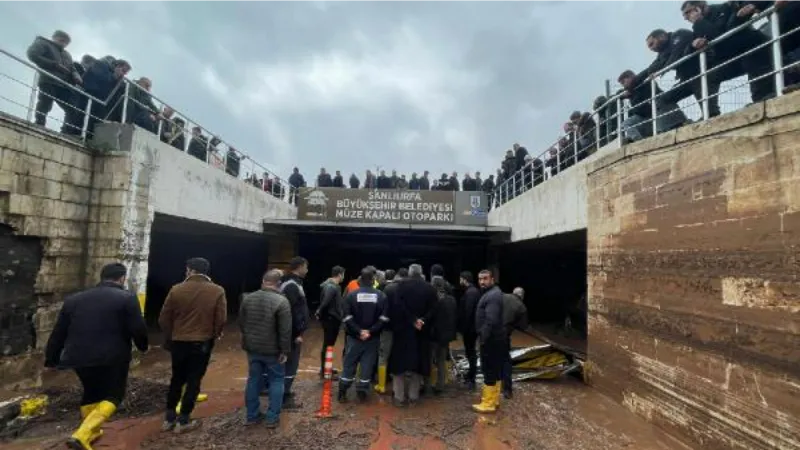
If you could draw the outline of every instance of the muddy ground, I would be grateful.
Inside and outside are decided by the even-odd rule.
[[[318,419],[313,416],[319,405],[322,385],[317,378],[321,332],[315,328],[307,337],[296,390],[304,403],[302,410],[283,413],[278,430],[243,426],[243,388],[247,371],[245,356],[238,346],[239,336],[232,330],[216,348],[203,387],[210,400],[197,406],[196,416],[203,419],[203,428],[183,436],[159,431],[169,367],[168,354],[157,348],[148,353],[133,370],[127,403],[104,429],[106,434],[94,445],[94,449],[149,450],[261,449],[344,450],[466,449],[583,450],[680,450],[688,448],[574,378],[517,383],[515,399],[503,402],[499,414],[479,418],[469,407],[479,398],[455,386],[441,396],[426,398],[417,407],[398,409],[393,407],[388,396],[372,396],[367,403],[333,404],[334,419]],[[77,380],[66,372],[44,380],[44,390],[51,396],[47,415],[31,422],[13,439],[0,443],[0,450],[63,448],[63,442],[79,421]],[[519,336],[514,345],[531,345],[531,337]]]

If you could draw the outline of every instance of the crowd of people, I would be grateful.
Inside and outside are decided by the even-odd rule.
[[[660,134],[691,122],[677,103],[691,97],[703,101],[698,50],[707,50],[707,108],[709,118],[720,114],[719,97],[720,83],[747,75],[752,102],[763,101],[776,95],[776,85],[770,73],[774,71],[769,26],[757,29],[749,25],[728,38],[709,46],[711,41],[751,20],[755,14],[775,5],[779,12],[779,30],[788,34],[781,39],[782,54],[785,85],[800,84],[800,65],[791,66],[800,60],[800,32],[790,32],[800,26],[800,2],[776,1],[730,1],[714,4],[703,1],[684,1],[679,11],[692,28],[670,31],[655,29],[644,38],[647,48],[656,54],[655,61],[639,72],[627,68],[616,77],[621,89],[595,99],[590,112],[573,111],[563,127],[563,137],[536,158],[518,144],[507,151],[496,173],[484,180],[478,171],[474,176],[468,173],[460,180],[456,172],[431,180],[427,171],[420,176],[365,172],[363,181],[353,172],[346,183],[339,170],[332,176],[323,169],[317,177],[316,186],[341,188],[483,191],[506,200],[514,197],[591,155],[606,144],[619,138],[624,142],[635,142],[653,134],[652,90],[650,82],[675,63],[676,85],[668,88],[655,86],[655,128]],[[70,135],[81,135],[88,98],[66,87],[71,85],[104,102],[92,102],[87,132],[90,136],[98,120],[132,123],[159,135],[163,142],[239,177],[242,155],[232,146],[224,154],[219,148],[220,138],[204,136],[201,127],[192,128],[187,146],[185,120],[175,116],[171,107],[156,108],[150,93],[152,81],[144,76],[130,84],[128,108],[122,108],[123,80],[132,67],[127,61],[108,56],[98,59],[86,54],[76,63],[66,49],[70,42],[69,34],[57,30],[51,38],[37,37],[28,50],[28,58],[47,74],[38,78],[39,94],[35,109],[35,123],[43,125],[55,102],[66,112],[61,132]],[[285,198],[287,188],[278,177],[265,172],[261,176],[250,172],[244,177],[247,182],[280,198]],[[294,192],[307,184],[296,168],[288,181],[291,200],[297,201]],[[627,100],[629,105],[623,121],[617,98]]]
[[[521,287],[508,294],[501,292],[490,269],[479,271],[477,287],[470,272],[461,272],[457,289],[446,280],[442,265],[432,265],[428,282],[421,266],[413,263],[408,268],[380,271],[369,265],[342,290],[346,270],[336,265],[322,286],[319,305],[313,316],[322,323],[324,334],[319,377],[325,377],[325,348],[334,345],[343,330],[345,341],[337,398],[341,403],[349,400],[348,391],[354,386],[358,401],[366,401],[373,390],[381,395],[387,392],[389,378],[395,406],[412,406],[428,393],[439,394],[448,388],[452,364],[449,345],[461,334],[470,368],[463,387],[475,391],[479,356],[483,382],[480,402],[472,406],[477,413],[491,413],[499,408],[501,393],[509,400],[513,395],[511,373],[510,344],[513,330],[527,328],[527,315]],[[83,388],[80,406],[82,422],[66,443],[72,449],[87,449],[103,435],[102,425],[111,417],[124,399],[132,353],[132,342],[141,353],[149,350],[148,336],[141,305],[135,294],[125,289],[127,271],[123,264],[113,263],[102,268],[100,284],[66,298],[45,349],[45,368],[74,369]],[[303,283],[309,269],[308,261],[300,256],[292,259],[286,272],[272,268],[264,274],[260,290],[242,296],[238,318],[242,347],[248,358],[248,375],[245,391],[245,425],[264,423],[269,428],[278,426],[281,411],[301,408],[294,389],[304,337],[310,327],[311,317]],[[211,280],[209,260],[193,257],[186,262],[186,280],[171,287],[157,321],[166,338],[164,349],[170,352],[172,372],[166,399],[162,431],[188,432],[201,426],[192,415],[215,344],[221,338],[228,318],[225,290]],[[268,396],[267,410],[263,413],[259,399]]]
[[[657,28],[645,37],[646,47],[657,55],[647,68],[638,72],[626,68],[617,78],[621,88],[610,95],[599,96],[592,102],[593,113],[573,111],[563,128],[564,135],[540,157],[531,157],[526,150],[508,150],[499,170],[496,182],[499,196],[505,201],[519,195],[539,183],[589,156],[610,142],[621,137],[623,143],[634,142],[651,136],[653,131],[652,91],[650,81],[660,76],[665,69],[675,64],[676,85],[668,88],[656,84],[656,129],[659,134],[692,123],[677,104],[692,96],[699,104],[703,99],[700,74],[700,59],[697,51],[707,50],[708,118],[720,115],[719,94],[721,83],[742,76],[747,76],[751,100],[756,103],[776,96],[776,84],[771,74],[774,70],[769,26],[758,28],[747,26],[729,38],[709,46],[711,41],[748,22],[758,13],[776,5],[779,15],[779,28],[784,37],[780,39],[784,84],[793,90],[800,82],[800,65],[796,65],[800,59],[800,32],[791,32],[800,26],[800,2],[778,1],[731,1],[713,4],[703,1],[685,1],[679,6],[682,17],[691,24],[691,29],[679,29],[671,32]],[[616,98],[628,101],[627,117],[621,118]],[[741,59],[727,63],[741,54]]]

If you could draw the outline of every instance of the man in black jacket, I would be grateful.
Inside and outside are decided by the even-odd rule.
[[[345,297],[343,310],[346,335],[346,350],[343,372],[339,382],[338,401],[345,402],[347,391],[355,381],[356,370],[360,363],[361,372],[356,383],[357,397],[362,401],[366,400],[372,375],[377,360],[380,340],[379,336],[385,324],[389,321],[387,303],[385,294],[379,290],[372,287],[374,272],[366,267],[361,274],[362,286]]]
[[[321,284],[320,289],[320,304],[314,316],[321,322],[324,335],[320,358],[321,365],[319,375],[321,379],[324,378],[325,355],[328,346],[335,346],[341,326],[343,316],[342,311],[342,295],[340,286],[345,276],[345,269],[340,266],[333,266],[331,273],[331,277]]]
[[[293,167],[293,173],[289,177],[288,181],[290,185],[290,203],[297,205],[297,196],[298,190],[306,185],[304,178],[297,167]]]
[[[709,49],[709,68],[717,66],[746,53],[746,55],[717,70],[717,79],[726,80],[746,74],[750,81],[751,98],[753,102],[760,102],[775,96],[775,85],[772,77],[767,76],[753,82],[753,80],[772,71],[772,64],[769,46],[751,52],[755,47],[768,42],[768,38],[749,25]],[[685,1],[681,7],[682,17],[692,24],[694,39],[691,46],[696,50],[705,49],[711,41],[743,23],[747,19],[739,15],[734,1],[711,5],[704,1]]]
[[[381,170],[378,177],[377,178],[377,184],[376,182],[377,189],[391,189],[392,187],[391,179],[387,176],[386,175],[384,170]]]
[[[479,284],[483,293],[476,310],[476,328],[480,345],[481,368],[484,376],[484,384],[481,403],[472,406],[474,411],[481,413],[494,413],[499,405],[500,391],[502,387],[500,381],[502,366],[505,361],[506,345],[506,334],[503,317],[503,294],[499,287],[495,285],[494,275],[488,270],[482,270],[479,274]]]
[[[380,394],[386,393],[387,373],[388,363],[393,344],[393,336],[391,327],[388,327],[381,331],[378,359],[377,376],[377,382],[375,386],[375,391]],[[408,270],[401,267],[391,279],[387,276],[388,281],[383,291],[387,298],[387,303],[388,315],[391,317],[393,309],[397,307],[397,286],[408,276]]]
[[[460,284],[463,290],[459,305],[459,330],[461,334],[469,367],[465,381],[467,386],[470,391],[474,391],[477,371],[477,354],[476,350],[477,334],[475,326],[475,317],[478,301],[480,300],[481,294],[477,287],[474,286],[473,276],[469,271],[465,271],[460,274]]]
[[[528,327],[527,309],[524,304],[524,288],[518,287],[514,289],[512,294],[503,294],[503,320],[506,333],[506,349],[505,360],[501,370],[502,388],[503,396],[507,399],[513,398],[513,385],[512,374],[513,366],[510,354],[512,333],[516,329],[523,331]]]
[[[427,171],[424,171],[423,176],[420,178],[419,187],[420,190],[430,190],[430,186],[429,171],[425,170]]]
[[[692,54],[696,50],[691,46],[695,36],[692,31],[685,29],[679,29],[671,33],[661,29],[656,29],[650,33],[646,39],[647,47],[652,51],[657,53],[657,57],[644,72],[648,77],[652,77],[660,70],[671,65],[685,57]],[[666,92],[662,97],[666,103],[677,103],[687,97],[694,96],[699,103],[702,99],[701,79],[697,77],[700,73],[700,66],[699,57],[695,55],[674,67],[677,82],[677,86]],[[714,117],[720,114],[718,93],[720,84],[718,75],[713,72],[707,81],[709,96],[713,96],[708,99],[709,107],[709,116]]]
[[[432,279],[432,285],[436,291],[438,300],[436,304],[435,318],[431,338],[431,350],[434,365],[431,374],[430,381],[434,394],[438,395],[444,390],[449,370],[448,361],[450,357],[449,343],[456,339],[458,317],[456,301],[446,281],[442,278]]]
[[[309,314],[306,296],[303,287],[303,280],[308,272],[308,262],[304,257],[296,256],[289,261],[289,272],[284,276],[281,286],[281,293],[286,296],[290,304],[292,315],[292,346],[286,362],[285,370],[284,409],[297,409],[302,407],[302,403],[296,401],[295,396],[291,389],[298,370],[304,333],[307,329],[309,320]]]
[[[623,129],[630,141],[637,141],[653,135],[652,123],[653,118],[652,111],[652,92],[650,83],[644,73],[636,74],[630,70],[626,70],[618,77],[618,81],[625,90],[625,95],[629,100],[631,106],[628,117],[623,123]],[[686,117],[676,103],[666,103],[661,96],[662,90],[656,85],[656,110],[657,116],[656,123],[658,134],[677,128],[687,121]]]
[[[344,188],[344,185],[343,178],[340,171],[336,169],[335,174],[334,178],[333,176],[332,185],[333,187],[342,188]]]
[[[101,282],[96,286],[66,298],[46,347],[45,366],[49,368],[70,368],[75,371],[83,387],[80,409],[83,422],[68,441],[68,447],[76,449],[90,449],[92,442],[102,435],[101,425],[115,412],[125,395],[133,342],[140,351],[146,352],[148,348],[147,331],[140,306],[135,294],[124,289],[127,270],[122,264],[115,263],[104,266],[101,272]]]
[[[359,189],[360,185],[360,181],[358,177],[353,173],[352,173],[350,178],[349,179],[349,185],[351,189]]]
[[[323,188],[328,187],[332,187],[333,183],[332,179],[329,173],[327,173],[325,169],[321,168],[320,172],[317,178],[317,187]]]
[[[409,268],[409,277],[397,285],[396,300],[392,305],[391,316],[391,325],[393,337],[393,350],[402,349],[404,351],[392,351],[389,358],[389,368],[393,377],[394,403],[399,406],[405,403],[407,392],[409,402],[414,403],[418,400],[422,378],[428,376],[430,371],[430,335],[429,330],[435,315],[436,293],[433,287],[425,281],[421,266],[413,263]]]

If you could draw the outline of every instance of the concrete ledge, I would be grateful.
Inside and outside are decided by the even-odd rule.
[[[599,157],[595,160],[587,163],[586,168],[587,174],[591,174],[604,168],[614,164],[623,159],[626,155],[626,150],[628,146],[623,146]]]
[[[795,91],[793,92],[773,99],[766,102],[766,118],[777,118],[783,116],[800,112],[800,91]]]
[[[746,107],[738,111],[726,114],[701,122],[681,127],[677,131],[676,143],[689,141],[735,129],[745,127],[762,121],[765,117],[766,106],[764,102],[760,102]]]

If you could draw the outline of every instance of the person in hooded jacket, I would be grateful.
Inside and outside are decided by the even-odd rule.
[[[480,290],[474,284],[472,272],[465,271],[460,274],[460,283],[463,293],[459,302],[458,325],[464,345],[465,351],[469,366],[465,380],[467,387],[470,391],[474,391],[477,372],[477,355],[476,344],[478,340],[477,332],[475,326],[475,317],[477,306],[481,296]]]
[[[439,394],[444,390],[449,372],[449,365],[450,354],[449,343],[456,339],[458,318],[457,305],[451,289],[444,278],[438,277],[431,282],[437,294],[437,300],[431,339],[431,351],[433,358],[433,364],[430,381],[434,394]]]
[[[343,176],[342,176],[340,171],[336,169],[332,182],[332,186],[338,188],[344,188]]]
[[[299,168],[295,167],[294,166],[292,174],[289,177],[288,181],[290,185],[290,203],[297,205],[297,198],[298,192],[300,188],[305,186],[306,182],[303,176],[299,171]]]
[[[325,355],[328,346],[335,346],[341,326],[343,317],[342,308],[342,303],[341,284],[345,275],[345,269],[340,266],[334,266],[331,271],[331,277],[320,285],[320,304],[315,313],[315,317],[321,322],[323,329],[323,343],[320,356],[320,370],[319,374],[320,378],[324,378]]]
[[[352,173],[350,178],[349,179],[349,185],[351,189],[359,189],[360,184],[360,180],[359,179],[355,174],[356,173]]]

